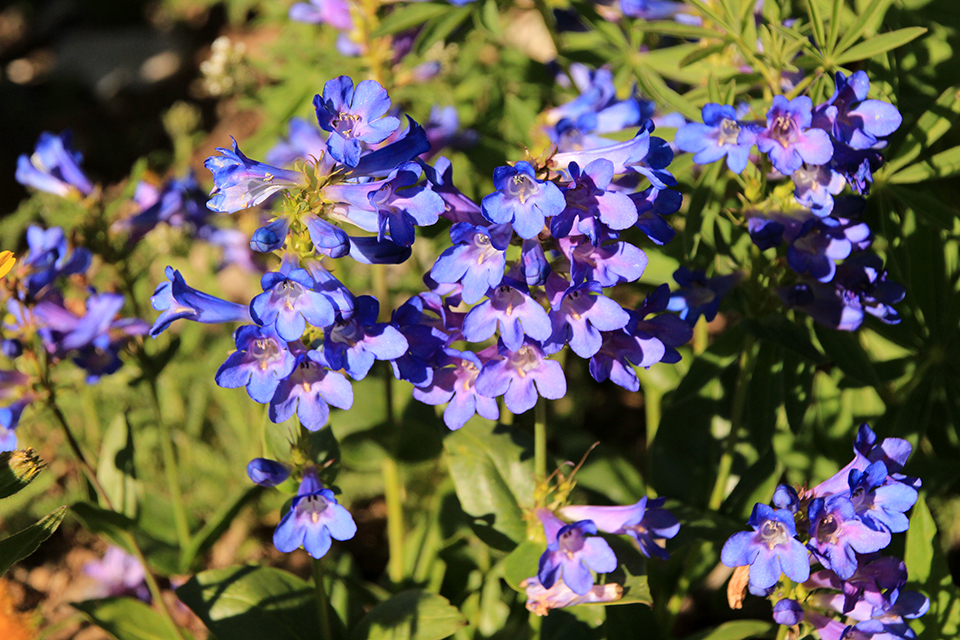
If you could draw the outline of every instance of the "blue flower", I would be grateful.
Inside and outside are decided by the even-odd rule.
[[[797,601],[790,599],[782,599],[775,604],[773,608],[773,619],[778,624],[786,626],[793,626],[798,624],[803,620],[804,614],[803,609]]]
[[[462,298],[466,304],[475,304],[486,294],[487,290],[498,286],[503,279],[506,262],[505,251],[510,241],[511,229],[506,226],[482,227],[459,221],[450,228],[450,236],[455,245],[447,249],[439,256],[430,272],[431,277],[438,283],[463,283]]]
[[[289,228],[290,222],[286,216],[280,216],[264,226],[257,229],[251,237],[250,244],[250,248],[254,251],[263,253],[267,253],[282,249],[285,243]],[[316,247],[318,245],[317,241],[313,240]],[[313,216],[307,212],[306,216]],[[307,223],[308,229],[310,228],[309,222]]]
[[[829,135],[821,129],[811,128],[812,113],[812,103],[809,97],[801,96],[789,101],[784,96],[775,96],[770,110],[767,115],[767,128],[757,133],[757,144],[760,151],[769,155],[774,167],[784,175],[790,175],[805,163],[815,165],[827,164],[833,155],[833,147]]]
[[[891,135],[901,125],[902,117],[894,105],[877,100],[867,100],[870,84],[869,79],[865,71],[857,71],[848,78],[841,72],[837,72],[835,76],[836,85],[834,93],[828,101],[818,107],[813,117],[813,125],[831,133],[835,139],[857,150],[880,148],[881,138]]]
[[[748,521],[755,531],[737,533],[727,540],[721,551],[721,560],[727,567],[749,566],[749,583],[754,589],[764,590],[774,586],[783,574],[795,582],[805,582],[810,575],[809,554],[803,544],[797,540],[793,514],[784,509],[775,510],[765,504],[757,503]]]
[[[32,224],[27,231],[26,237],[29,249],[22,262],[28,273],[24,280],[30,297],[38,297],[42,290],[58,278],[85,272],[91,261],[92,255],[86,248],[80,248],[70,251],[63,230],[57,226],[46,230]]]
[[[408,349],[407,341],[397,328],[387,323],[378,323],[379,303],[373,296],[358,296],[356,300],[352,317],[338,320],[324,332],[324,358],[332,369],[344,369],[355,381],[365,377],[376,360],[393,360],[405,354]]]
[[[262,404],[270,402],[279,384],[293,372],[296,364],[296,358],[288,349],[285,341],[281,341],[269,327],[260,327],[252,325],[243,325],[235,333],[236,352],[232,353],[217,371],[215,378],[218,385],[225,388],[245,387],[252,399]]]
[[[808,166],[796,170],[791,176],[795,184],[794,196],[799,204],[810,209],[815,214],[822,217],[830,215],[834,208],[834,200],[833,196],[839,194],[844,188],[846,181],[842,175],[827,165],[819,166]]]
[[[308,323],[313,327],[324,328],[334,325],[336,311],[345,313],[350,310],[337,308],[334,300],[324,292],[315,290],[315,282],[306,269],[298,268],[285,273],[281,272],[269,272],[262,277],[261,284],[264,292],[253,298],[250,304],[251,315],[256,322],[267,327],[274,328],[277,334],[286,341],[298,340],[303,334]]]
[[[524,239],[533,239],[543,230],[546,218],[552,217],[560,213],[567,205],[561,190],[553,182],[537,180],[533,166],[526,162],[520,161],[514,167],[506,166],[497,167],[494,171],[493,181],[496,192],[485,196],[481,203],[482,215],[493,224],[511,224],[519,236]]]
[[[476,381],[483,364],[479,355],[469,351],[458,351],[447,347],[444,352],[442,365],[450,365],[435,369],[431,385],[423,389],[414,388],[413,397],[419,401],[431,405],[447,404],[443,416],[446,426],[452,430],[460,429],[476,413],[489,420],[497,420],[500,412],[495,399],[486,397],[477,392]]]
[[[506,276],[500,285],[488,291],[488,299],[471,309],[463,320],[462,332],[465,339],[470,342],[481,342],[493,336],[499,324],[500,337],[506,347],[511,350],[519,349],[523,345],[525,335],[539,341],[546,340],[552,333],[550,318],[544,308],[528,294],[526,285]]]
[[[543,351],[539,344],[528,339],[520,348],[513,351],[501,346],[499,356],[485,363],[476,381],[477,392],[486,397],[493,398],[503,395],[505,404],[512,413],[519,414],[533,408],[539,395],[547,399],[558,399],[564,396],[567,388],[563,370],[559,362],[546,359]]]
[[[611,287],[623,282],[633,282],[639,279],[646,267],[648,260],[646,254],[640,249],[626,242],[614,242],[596,246],[584,236],[574,236],[558,240],[560,249],[570,261],[570,274],[573,282],[597,281],[604,287]]]
[[[667,308],[668,310],[678,312],[679,316],[691,326],[696,324],[702,314],[707,321],[712,321],[718,312],[720,300],[724,297],[739,279],[737,275],[718,276],[708,279],[703,271],[691,271],[681,265],[674,273],[674,280],[683,287],[671,295]]]
[[[849,579],[857,569],[857,553],[864,554],[878,551],[886,547],[891,541],[891,532],[884,528],[879,531],[872,530],[857,516],[854,505],[846,495],[834,495],[827,498],[814,498],[809,504],[809,514],[811,539],[808,545],[823,565],[831,569],[842,579]]]
[[[386,90],[375,80],[364,80],[354,87],[353,80],[347,76],[340,76],[325,83],[322,96],[316,95],[313,102],[320,127],[331,134],[327,141],[330,154],[336,160],[351,167],[356,167],[360,160],[361,142],[372,144],[384,141],[401,125],[400,120],[395,117],[386,115],[390,108],[391,102]]]
[[[756,141],[756,136],[748,127],[741,127],[733,107],[709,102],[702,109],[703,124],[697,123],[687,123],[676,132],[675,144],[682,151],[694,153],[693,161],[698,164],[710,164],[725,156],[728,168],[738,174],[743,172],[747,164],[750,150]]]
[[[550,225],[551,235],[555,238],[563,238],[570,234],[575,224],[579,233],[587,235],[594,244],[600,244],[600,224],[607,229],[618,231],[631,227],[638,219],[637,207],[628,195],[618,191],[607,190],[613,177],[613,163],[603,157],[593,161],[582,170],[577,163],[573,162],[567,167],[572,182],[562,190],[566,203],[565,208],[553,218]]]
[[[888,470],[882,459],[870,464],[865,470],[851,469],[849,477],[850,498],[856,513],[867,525],[878,531],[885,529],[894,534],[908,530],[909,522],[905,514],[916,502],[919,494],[913,487],[895,480],[888,480]]]
[[[306,186],[305,176],[298,172],[283,169],[255,161],[247,157],[239,150],[236,140],[233,140],[233,149],[219,148],[215,150],[222,155],[208,157],[203,165],[213,174],[214,186],[212,196],[207,205],[211,210],[226,213],[232,213],[261,204],[274,193],[294,187]]]
[[[396,168],[378,189],[368,194],[369,206],[378,214],[378,239],[382,241],[389,236],[390,240],[401,246],[411,246],[414,241],[414,226],[428,226],[436,223],[445,208],[444,202],[440,196],[424,187],[414,186],[422,174],[422,169],[416,163],[408,162]]]
[[[154,309],[162,312],[149,331],[149,335],[155,338],[170,326],[175,320],[186,319],[202,323],[249,322],[251,318],[247,305],[232,303],[194,289],[188,286],[179,272],[168,265],[164,271],[168,280],[158,285],[151,299],[151,303]]]
[[[576,594],[585,595],[593,588],[594,580],[591,570],[600,573],[609,573],[617,568],[617,559],[609,544],[602,538],[596,537],[597,527],[591,520],[583,520],[567,525],[545,509],[538,509],[537,514],[543,524],[548,543],[547,550],[541,555],[537,577],[544,588],[550,589],[560,579]]]
[[[282,483],[289,477],[290,473],[286,466],[279,462],[264,458],[255,458],[248,463],[247,470],[248,476],[252,482],[260,486],[268,487],[272,487]]]
[[[593,522],[600,531],[616,535],[625,534],[630,536],[638,543],[640,551],[647,557],[655,556],[667,560],[669,555],[662,546],[662,541],[676,536],[680,528],[680,523],[670,512],[662,508],[665,498],[650,499],[643,497],[635,505],[623,506],[595,506],[573,505],[563,508],[559,513],[565,518],[573,520],[588,520]]]
[[[329,405],[342,409],[348,409],[352,406],[354,398],[352,387],[347,379],[340,373],[326,369],[327,363],[319,352],[311,350],[296,357],[296,364],[291,374],[280,381],[270,401],[269,416],[274,423],[281,423],[296,414],[303,426],[312,431],[317,431],[325,425],[329,416]]]
[[[544,345],[548,352],[555,353],[568,343],[573,351],[582,358],[590,358],[600,350],[603,341],[600,331],[613,331],[623,328],[630,320],[630,314],[613,300],[603,295],[601,285],[595,281],[588,281],[567,288],[549,313],[552,327],[552,333]]]
[[[280,552],[289,553],[301,546],[313,557],[318,559],[324,556],[331,546],[331,539],[346,540],[353,538],[357,530],[356,525],[348,511],[338,503],[332,491],[322,487],[315,470],[311,468],[305,472],[296,497],[293,500],[290,509],[283,517],[274,533],[273,540],[275,546]]]
[[[72,148],[72,135],[67,130],[59,135],[46,132],[42,132],[32,156],[20,155],[17,162],[16,180],[22,184],[63,197],[78,192],[85,196],[91,194],[94,188],[79,166],[82,161],[82,155]]]

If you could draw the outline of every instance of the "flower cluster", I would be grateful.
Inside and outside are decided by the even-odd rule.
[[[124,295],[97,291],[85,283],[85,275],[91,263],[91,254],[84,248],[71,249],[62,229],[56,227],[45,230],[32,225],[27,232],[28,251],[4,281],[0,290],[7,312],[2,345],[3,356],[12,362],[12,368],[0,370],[0,398],[11,401],[0,409],[0,450],[14,450],[17,445],[16,429],[24,409],[48,392],[44,385],[49,376],[49,368],[69,358],[86,373],[87,384],[95,383],[101,376],[115,373],[121,366],[120,352],[132,337],[145,334],[149,326],[139,319],[117,317],[124,305]],[[66,287],[68,277],[81,287]]]
[[[680,360],[676,347],[690,340],[690,328],[675,315],[665,314],[670,296],[667,285],[656,288],[638,308],[623,308],[605,290],[640,279],[648,260],[642,250],[622,237],[634,227],[658,244],[668,242],[675,232],[661,218],[680,209],[680,194],[668,188],[677,182],[666,168],[674,156],[667,142],[650,135],[654,127],[635,98],[617,101],[609,72],[602,70],[592,73],[573,67],[582,96],[547,113],[551,135],[559,150],[540,165],[525,161],[494,169],[494,190],[477,204],[453,187],[449,161],[441,158],[426,175],[433,189],[443,197],[453,245],[438,257],[425,281],[431,290],[410,300],[393,317],[411,345],[410,354],[396,364],[396,373],[415,386],[414,398],[431,405],[447,404],[443,418],[450,429],[458,429],[475,413],[491,419],[497,416],[496,398],[502,396],[507,409],[520,414],[535,406],[538,396],[553,400],[566,394],[566,381],[560,364],[549,358],[568,345],[575,354],[589,361],[590,374],[598,381],[608,380],[635,392],[640,385],[633,367]],[[592,134],[640,126],[633,139],[619,143]],[[497,340],[475,350],[459,348],[458,342],[484,343]],[[638,191],[643,179],[650,185]]]
[[[762,203],[753,204],[745,212],[747,227],[754,243],[763,251],[786,244],[786,262],[799,277],[778,290],[785,305],[803,310],[821,324],[843,330],[856,330],[868,313],[891,325],[900,321],[894,305],[906,295],[902,287],[888,278],[879,257],[866,252],[872,242],[871,230],[861,218],[873,174],[882,162],[881,150],[887,145],[885,139],[899,127],[902,118],[894,105],[867,98],[870,84],[865,72],[859,71],[848,77],[838,71],[834,94],[824,103],[815,107],[809,97],[775,97],[763,123],[743,120],[732,106],[709,104],[702,109],[703,123],[689,123],[678,130],[675,141],[678,148],[693,154],[694,163],[707,164],[725,157],[728,168],[737,173],[745,172],[754,147],[763,155],[754,157],[762,172],[772,167],[776,175],[792,178]],[[857,195],[840,195],[847,184]]]
[[[539,615],[546,615],[551,609],[589,602],[612,602],[620,598],[623,592],[622,587],[615,583],[595,585],[593,573],[610,573],[617,569],[618,560],[610,546],[598,533],[630,536],[644,556],[665,559],[670,557],[663,547],[664,540],[675,537],[680,528],[679,522],[670,512],[663,508],[664,498],[650,499],[645,497],[632,506],[594,506],[570,505],[560,509],[560,516],[573,522],[567,524],[548,509],[538,509],[536,514],[542,523],[548,547],[541,557],[537,576],[526,579],[522,585],[527,591],[527,609]]]
[[[905,513],[916,503],[921,480],[901,474],[912,446],[898,438],[888,438],[878,442],[875,433],[865,424],[860,427],[854,445],[854,459],[831,478],[810,489],[797,491],[785,484],[777,487],[772,505],[756,504],[748,523],[755,531],[734,534],[725,544],[720,555],[723,563],[747,572],[747,580],[731,580],[731,592],[749,587],[751,593],[775,598],[774,619],[781,624],[792,626],[803,620],[824,638],[913,637],[904,619],[922,616],[929,606],[925,596],[903,589],[907,579],[906,566],[898,559],[878,554],[891,543],[892,534],[907,531],[909,523]],[[784,575],[797,586],[777,589]],[[832,618],[823,612],[843,614],[846,623]],[[732,603],[741,601],[743,592],[730,594]],[[811,564],[819,564],[821,569],[811,573]]]

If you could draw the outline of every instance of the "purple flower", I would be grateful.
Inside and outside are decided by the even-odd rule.
[[[458,351],[447,347],[444,351],[444,364],[453,366],[444,366],[435,370],[431,386],[423,389],[414,388],[413,397],[421,402],[431,405],[448,404],[443,413],[444,422],[450,430],[460,429],[476,413],[489,420],[496,420],[499,416],[499,408],[495,399],[486,397],[477,393],[476,382],[482,367],[482,361],[478,355],[469,351]]]
[[[557,352],[568,342],[572,350],[582,358],[590,358],[599,351],[603,342],[600,331],[613,331],[623,328],[630,320],[630,314],[614,301],[603,295],[601,285],[595,281],[589,281],[567,288],[550,312],[552,331],[544,346],[550,352]]]
[[[405,354],[409,347],[406,339],[397,328],[387,323],[376,323],[379,312],[379,303],[373,296],[358,296],[356,300],[352,317],[338,320],[325,332],[323,356],[332,369],[344,369],[354,380],[360,380],[367,375],[375,360],[393,360]]]
[[[538,509],[537,514],[543,524],[548,544],[547,549],[541,557],[537,576],[543,587],[549,589],[561,579],[576,594],[585,595],[592,589],[594,582],[591,570],[600,573],[608,573],[614,571],[617,566],[616,556],[606,541],[599,537],[586,537],[587,535],[596,536],[598,527],[590,520],[583,520],[567,525],[546,509]]]
[[[29,273],[24,279],[30,297],[39,297],[44,288],[54,282],[57,278],[85,272],[91,261],[91,254],[86,248],[80,248],[70,251],[63,230],[57,226],[46,230],[32,224],[27,231],[26,237],[29,249],[22,263]]]
[[[498,286],[503,278],[506,262],[505,251],[510,239],[511,229],[505,226],[483,227],[461,222],[453,225],[450,230],[450,236],[455,245],[444,251],[436,261],[430,273],[431,277],[438,283],[463,283],[462,298],[466,304],[475,304],[486,294],[487,290]]]
[[[804,614],[803,609],[797,601],[789,599],[784,599],[777,602],[773,608],[773,619],[778,624],[786,626],[794,626],[803,620]]]
[[[145,581],[144,567],[136,557],[127,553],[119,547],[111,545],[107,550],[102,560],[94,560],[86,562],[82,569],[83,573],[98,583],[97,597],[113,597],[131,595],[145,602],[151,602],[151,595]]]
[[[609,583],[601,585],[595,585],[586,593],[581,595],[574,592],[561,580],[556,582],[550,589],[546,589],[536,577],[530,577],[521,582],[520,586],[526,590],[527,601],[525,605],[528,610],[539,616],[545,616],[553,609],[591,603],[605,603],[614,602],[623,597],[623,587],[615,583]]]
[[[587,235],[594,244],[599,244],[601,231],[598,227],[602,224],[605,228],[618,231],[629,228],[637,221],[638,214],[636,204],[624,193],[607,189],[613,177],[613,164],[604,158],[600,158],[587,165],[582,171],[575,161],[567,167],[572,183],[563,189],[566,207],[552,219],[550,227],[553,238],[563,238],[570,234],[575,224],[578,232]]]
[[[169,327],[172,322],[179,319],[186,319],[202,323],[247,322],[251,320],[248,306],[229,302],[191,288],[185,282],[179,271],[169,266],[164,270],[168,280],[158,285],[151,299],[151,303],[154,309],[162,312],[149,331],[149,335],[155,338]]]
[[[429,188],[440,196],[444,201],[445,209],[442,215],[453,223],[466,222],[472,225],[486,227],[490,223],[482,216],[480,206],[461,192],[453,183],[451,161],[445,157],[438,157],[433,166],[423,165],[425,175]]]
[[[332,491],[322,487],[314,468],[309,468],[305,473],[297,493],[288,512],[284,515],[274,533],[273,539],[275,547],[283,553],[289,553],[301,546],[313,557],[318,559],[324,556],[331,546],[331,539],[346,540],[353,538],[356,533],[357,528],[350,514],[343,506],[339,505]]]
[[[819,166],[813,166],[805,165],[794,172],[791,177],[795,184],[794,196],[799,204],[810,209],[815,214],[822,217],[830,215],[834,208],[834,196],[842,191],[846,183],[844,177],[827,165]]]
[[[268,487],[272,487],[282,483],[289,477],[290,473],[285,465],[276,461],[264,458],[255,458],[248,463],[247,470],[248,476],[252,482],[260,486]]]
[[[351,167],[356,167],[360,160],[361,142],[372,144],[386,140],[401,124],[398,118],[386,115],[390,108],[391,102],[386,90],[375,80],[364,80],[354,87],[353,80],[347,76],[340,76],[329,81],[324,85],[323,94],[315,96],[313,102],[320,127],[331,134],[327,141],[330,154],[334,159]]]
[[[250,304],[251,315],[256,322],[267,327],[273,328],[280,337],[288,342],[298,340],[303,334],[308,323],[314,327],[325,328],[333,325],[336,311],[346,312],[349,310],[337,308],[334,301],[325,293],[314,289],[314,280],[306,270],[298,268],[285,273],[281,272],[271,272],[264,275],[260,281],[264,292],[253,298]]]
[[[559,214],[567,206],[564,197],[558,186],[552,182],[537,180],[533,166],[521,160],[514,167],[506,166],[497,167],[494,171],[493,180],[496,192],[485,196],[481,203],[482,215],[493,224],[511,224],[519,236],[524,239],[533,239],[544,229],[545,219]]]
[[[650,187],[645,190],[631,194],[630,196],[637,208],[639,215],[635,226],[640,230],[657,245],[663,245],[671,241],[676,233],[663,217],[679,210],[682,205],[682,196],[679,192],[667,189],[659,189],[655,187]]]
[[[620,330],[602,333],[602,343],[600,349],[590,359],[589,370],[592,377],[599,383],[609,379],[616,384],[630,391],[639,391],[640,384],[634,366],[648,368],[658,362],[662,361],[666,351],[664,344],[658,339],[642,331],[636,331],[637,315],[630,312],[631,319],[626,328]],[[688,325],[675,318],[683,326],[689,329]]]
[[[236,352],[232,353],[218,370],[215,379],[218,385],[225,388],[245,387],[253,400],[263,404],[270,402],[281,381],[289,376],[294,370],[297,358],[288,350],[286,343],[280,340],[270,328],[246,325],[238,328],[235,334]]]
[[[728,168],[738,174],[743,172],[747,164],[750,150],[756,141],[756,135],[748,128],[742,128],[738,121],[733,107],[708,102],[702,109],[703,124],[695,123],[686,124],[676,132],[675,145],[682,151],[694,153],[693,161],[698,164],[710,164],[725,156]]]
[[[326,369],[324,359],[319,352],[311,350],[296,357],[296,364],[291,374],[280,381],[270,401],[269,414],[271,421],[278,424],[292,417],[295,413],[303,426],[312,431],[317,431],[325,425],[329,416],[329,405],[346,410],[351,407],[354,399],[352,387],[345,377],[340,373]]]
[[[877,100],[866,100],[870,86],[869,79],[865,71],[857,71],[848,78],[841,72],[835,74],[836,85],[834,93],[826,103],[818,107],[813,117],[813,125],[831,133],[834,138],[857,150],[876,148],[877,143],[884,143],[879,139],[890,135],[901,125],[902,117],[894,105]]]
[[[889,530],[873,531],[857,516],[852,501],[846,495],[835,495],[827,498],[814,498],[809,505],[809,514],[811,539],[808,545],[824,566],[831,569],[842,579],[849,579],[857,569],[857,560],[856,553],[870,553],[884,548],[890,543],[891,535]]]
[[[691,326],[695,325],[702,314],[708,322],[713,320],[718,311],[720,301],[736,283],[740,279],[737,274],[713,277],[708,279],[703,271],[691,271],[681,265],[674,273],[674,280],[683,287],[671,295],[667,308],[668,310],[678,312],[679,316]]]
[[[872,529],[880,531],[885,529],[894,534],[908,530],[909,522],[905,514],[918,500],[918,491],[907,484],[888,479],[888,469],[882,460],[871,463],[865,470],[851,469],[849,476],[850,498],[857,515]]]
[[[795,582],[804,582],[809,578],[810,570],[807,550],[801,542],[795,539],[796,533],[793,514],[784,509],[775,510],[765,504],[757,503],[748,521],[755,531],[735,533],[723,546],[721,556],[722,563],[730,567],[749,566],[749,583],[752,588],[764,590],[774,586],[779,580],[782,573]]]
[[[856,330],[864,320],[862,306],[855,295],[839,289],[835,286],[822,284],[815,282],[802,282],[781,290],[779,294],[787,307],[800,309],[812,317],[820,324],[836,329],[846,331]]]
[[[72,148],[72,136],[68,130],[58,135],[47,132],[42,132],[32,156],[22,155],[18,157],[16,175],[16,180],[23,185],[64,197],[76,191],[85,196],[91,194],[94,188],[79,166],[83,156]]]
[[[274,193],[294,187],[302,187],[306,184],[304,175],[296,171],[286,170],[252,160],[244,155],[239,149],[236,140],[233,140],[233,150],[222,148],[215,149],[222,155],[209,157],[203,165],[213,174],[214,186],[212,196],[207,205],[211,210],[226,213],[232,213],[261,204]]]
[[[470,310],[464,319],[462,330],[464,338],[470,342],[481,342],[493,336],[499,323],[500,338],[509,350],[518,350],[523,343],[525,335],[540,341],[546,340],[551,334],[552,330],[550,318],[541,305],[528,295],[526,285],[506,276],[498,287],[488,289],[488,299]]]
[[[389,235],[390,240],[401,246],[411,246],[414,241],[414,226],[428,226],[436,223],[445,208],[442,197],[424,187],[412,186],[421,178],[422,170],[416,163],[408,162],[396,168],[382,186],[368,194],[369,205],[378,215],[378,238],[381,242]]]
[[[593,522],[600,531],[617,535],[626,534],[632,537],[638,544],[641,552],[647,557],[655,556],[666,560],[670,557],[661,544],[666,539],[673,538],[679,532],[680,523],[670,512],[662,508],[665,498],[650,499],[643,497],[636,504],[627,506],[588,506],[572,505],[563,508],[560,513],[564,518],[575,520],[588,520]]]
[[[882,260],[875,255],[866,253],[850,258],[838,267],[835,280],[838,286],[842,287],[846,292],[858,295],[864,311],[876,317],[886,324],[896,324],[900,322],[900,315],[892,305],[902,301],[906,294],[904,287],[898,283],[888,279],[888,274],[883,268]]]
[[[502,347],[499,356],[485,363],[476,381],[477,393],[490,398],[504,396],[505,405],[512,413],[519,414],[533,408],[539,395],[547,399],[559,399],[566,394],[566,382],[560,362],[546,359],[542,350],[538,344],[528,339],[518,350],[512,350]]]
[[[344,0],[309,0],[309,2],[298,2],[289,9],[289,18],[295,21],[318,24],[328,24],[336,29],[343,31],[353,30],[353,22],[351,18],[349,4]]]
[[[863,250],[870,244],[870,229],[865,223],[837,218],[811,218],[800,228],[796,237],[791,240],[787,252],[787,261],[791,268],[801,274],[807,273],[821,282],[830,282],[834,277],[837,267],[837,261],[847,258],[854,249]]]
[[[633,282],[639,279],[646,267],[648,260],[646,254],[634,245],[624,242],[617,242],[596,246],[584,236],[570,236],[559,240],[560,249],[570,261],[572,282],[597,281],[604,287],[611,287],[623,282]]]
[[[634,328],[630,331],[640,339],[650,335],[658,340],[664,345],[664,354],[660,361],[669,364],[679,362],[681,357],[676,348],[689,342],[692,338],[692,327],[674,314],[665,313],[647,318],[648,315],[661,312],[666,310],[670,299],[669,287],[663,283],[647,296],[636,312],[637,320],[636,325],[627,325]]]
[[[767,128],[757,133],[757,144],[760,151],[769,155],[774,167],[784,175],[790,175],[804,164],[823,165],[829,162],[833,154],[833,148],[828,133],[819,129],[811,129],[812,112],[812,103],[809,97],[801,96],[789,101],[783,96],[775,96],[770,110],[767,115]]]

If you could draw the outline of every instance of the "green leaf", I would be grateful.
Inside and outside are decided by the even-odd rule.
[[[502,26],[499,12],[496,0],[486,0],[483,5],[480,14],[482,24],[496,36],[499,37],[502,31]]]
[[[268,567],[241,566],[200,572],[175,591],[178,598],[192,610],[215,636],[232,640],[311,640],[317,637],[318,619],[313,586],[286,571]]]
[[[411,3],[397,8],[383,19],[377,29],[370,35],[371,39],[407,30],[422,24],[432,19],[445,15],[451,8],[447,5],[435,2],[433,3],[424,2],[420,3]]]
[[[700,61],[716,53],[722,52],[728,45],[727,41],[696,49],[684,57],[679,63],[679,67],[682,68]]]
[[[913,211],[926,222],[931,225],[947,231],[953,231],[957,223],[960,219],[955,206],[945,203],[927,190],[902,186],[895,186],[885,190],[906,208]]]
[[[800,433],[803,429],[805,414],[813,399],[813,383],[816,370],[815,365],[787,351],[784,355],[783,370],[784,406],[789,427],[795,433]]]
[[[934,538],[937,532],[936,524],[922,494],[913,508],[913,512],[910,518],[910,526],[906,534],[904,561],[909,569],[910,582],[926,583],[931,573],[931,568],[934,556]]]
[[[918,157],[924,149],[928,149],[945,134],[953,128],[960,114],[960,85],[947,88],[937,99],[932,107],[920,116],[914,126],[910,128],[903,141],[892,156],[891,160],[883,167],[880,176],[884,177],[892,174]]]
[[[73,607],[85,614],[92,622],[119,640],[174,640],[178,638],[163,615],[148,605],[134,598],[126,597],[122,598],[109,598],[72,603]]]
[[[525,593],[525,589],[519,585],[526,579],[537,575],[539,564],[539,560],[546,548],[546,542],[528,540],[519,544],[504,560],[504,578],[511,587],[521,593]]]
[[[822,52],[825,52],[827,47],[827,40],[824,21],[820,9],[818,0],[805,0],[805,3],[813,31],[815,41]]]
[[[836,64],[843,65],[862,60],[866,60],[904,45],[926,33],[928,29],[921,27],[910,27],[881,34],[860,43],[847,50],[836,59]]]
[[[762,317],[759,321],[750,319],[744,320],[744,328],[751,334],[762,340],[776,344],[794,353],[815,364],[826,364],[826,358],[812,342],[808,329],[790,321],[781,314],[772,314]]]
[[[134,464],[134,446],[132,430],[125,414],[118,414],[108,428],[103,437],[100,456],[98,462],[97,477],[115,510],[133,519],[137,517],[141,487],[137,479]]]
[[[17,493],[31,483],[46,465],[32,448],[20,450],[0,452],[0,499],[8,497]]]
[[[463,511],[477,519],[473,525],[490,546],[508,550],[527,538],[527,528],[524,518],[524,508],[531,508],[535,485],[533,463],[533,444],[529,435],[513,427],[476,421],[469,428],[456,431],[445,439],[444,447],[448,455],[450,471]]]
[[[768,622],[749,620],[737,620],[722,624],[713,629],[686,636],[683,640],[745,640],[749,638],[770,638],[774,637],[778,625]]]
[[[226,531],[240,511],[262,493],[262,488],[258,486],[253,486],[241,492],[239,496],[234,500],[224,503],[220,508],[192,538],[187,548],[183,550],[181,565],[184,570],[190,570],[196,559],[208,551]]]
[[[866,29],[870,20],[883,15],[893,0],[874,0],[871,4],[863,10],[857,19],[845,32],[843,37],[835,49],[836,52],[842,52],[847,50],[863,33]]]
[[[43,541],[50,537],[63,520],[67,507],[63,506],[57,509],[33,525],[5,539],[0,542],[0,577],[13,565],[33,553]]]
[[[936,154],[928,159],[920,161],[901,170],[890,177],[889,181],[895,184],[910,184],[932,179],[940,179],[954,176],[960,172],[960,145]]]
[[[702,0],[688,0],[690,4],[697,8],[703,15],[711,20],[728,33],[734,33],[734,30],[714,8]]]
[[[689,120],[696,122],[701,121],[701,111],[695,108],[686,98],[670,88],[659,74],[647,65],[640,63],[635,66],[638,83],[645,93],[658,103],[669,109],[675,109],[680,112]]]
[[[856,334],[847,332],[830,329],[815,325],[815,332],[825,352],[845,374],[863,383],[876,387],[881,386],[881,382],[868,355],[860,343]]]
[[[621,537],[607,537],[607,541],[617,556],[618,566],[616,570],[606,575],[605,582],[620,584],[623,588],[622,598],[614,602],[605,603],[606,606],[642,603],[651,606],[652,598],[647,577],[646,566],[646,558],[640,553],[635,544]]]
[[[697,26],[678,23],[664,20],[646,22],[637,26],[645,32],[687,38],[693,40],[705,40],[718,39],[722,37],[722,33],[715,30]]]
[[[452,635],[468,625],[466,618],[442,596],[419,590],[410,590],[399,593],[375,607],[362,618],[350,636],[351,640],[440,640]]]
[[[456,29],[474,12],[475,8],[471,5],[453,8],[449,6],[441,5],[444,10],[442,16],[425,27],[418,36],[415,46],[416,51],[421,55],[434,44],[444,40]]]

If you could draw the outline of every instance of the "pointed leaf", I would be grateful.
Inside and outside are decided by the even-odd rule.
[[[50,537],[63,520],[67,507],[63,506],[57,509],[33,525],[5,539],[0,542],[0,577],[4,574],[11,566],[33,553],[43,541]]]
[[[855,61],[866,60],[906,44],[926,33],[928,29],[921,27],[909,27],[891,32],[883,33],[858,44],[852,47],[839,56],[835,62],[839,65],[845,65]]]
[[[937,532],[936,524],[922,494],[914,506],[910,521],[910,526],[906,534],[906,538],[904,560],[908,568],[910,581],[924,584],[930,576],[934,553],[935,536]]]

